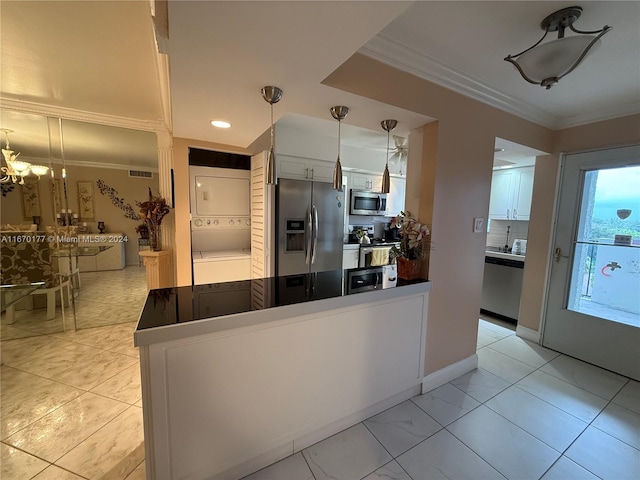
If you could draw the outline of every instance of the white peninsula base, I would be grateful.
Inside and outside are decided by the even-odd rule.
[[[135,338],[140,348],[142,379],[147,478],[156,480],[173,479],[238,479],[289,455],[419,393],[423,376],[428,294],[432,284],[425,282],[392,289],[347,296],[138,331]]]

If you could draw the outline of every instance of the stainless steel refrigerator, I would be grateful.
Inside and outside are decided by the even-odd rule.
[[[277,248],[276,271],[278,276],[291,275],[342,269],[343,234],[345,199],[343,191],[337,191],[332,188],[333,184],[286,179],[278,179],[276,202],[277,213],[276,220],[278,250]]]

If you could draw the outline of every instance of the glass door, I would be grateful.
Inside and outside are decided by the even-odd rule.
[[[559,202],[556,221],[555,238],[543,333],[543,345],[588,362],[636,379],[640,379],[640,145],[608,150],[568,155],[563,160]]]

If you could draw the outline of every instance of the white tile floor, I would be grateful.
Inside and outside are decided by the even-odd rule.
[[[252,475],[246,480],[383,480],[514,478],[637,480],[640,476],[640,383],[556,353],[517,338],[513,329],[480,320],[478,339],[479,369],[383,412]],[[0,478],[48,480],[99,479],[142,480],[145,476],[137,353],[130,340],[135,323],[3,341],[0,465]],[[84,374],[97,367],[99,376]]]
[[[478,339],[479,369],[427,393],[400,404],[277,463],[248,476],[245,480],[290,480],[307,479],[364,480],[499,479],[585,479],[637,480],[640,476],[640,383],[562,355],[516,337],[513,329],[480,320]]]

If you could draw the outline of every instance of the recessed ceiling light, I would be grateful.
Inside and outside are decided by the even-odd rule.
[[[211,125],[218,128],[230,128],[231,126],[232,125],[228,122],[220,120],[213,120],[212,122],[211,120]]]
[[[503,148],[495,148],[494,151],[494,153],[504,152],[506,150]]]

